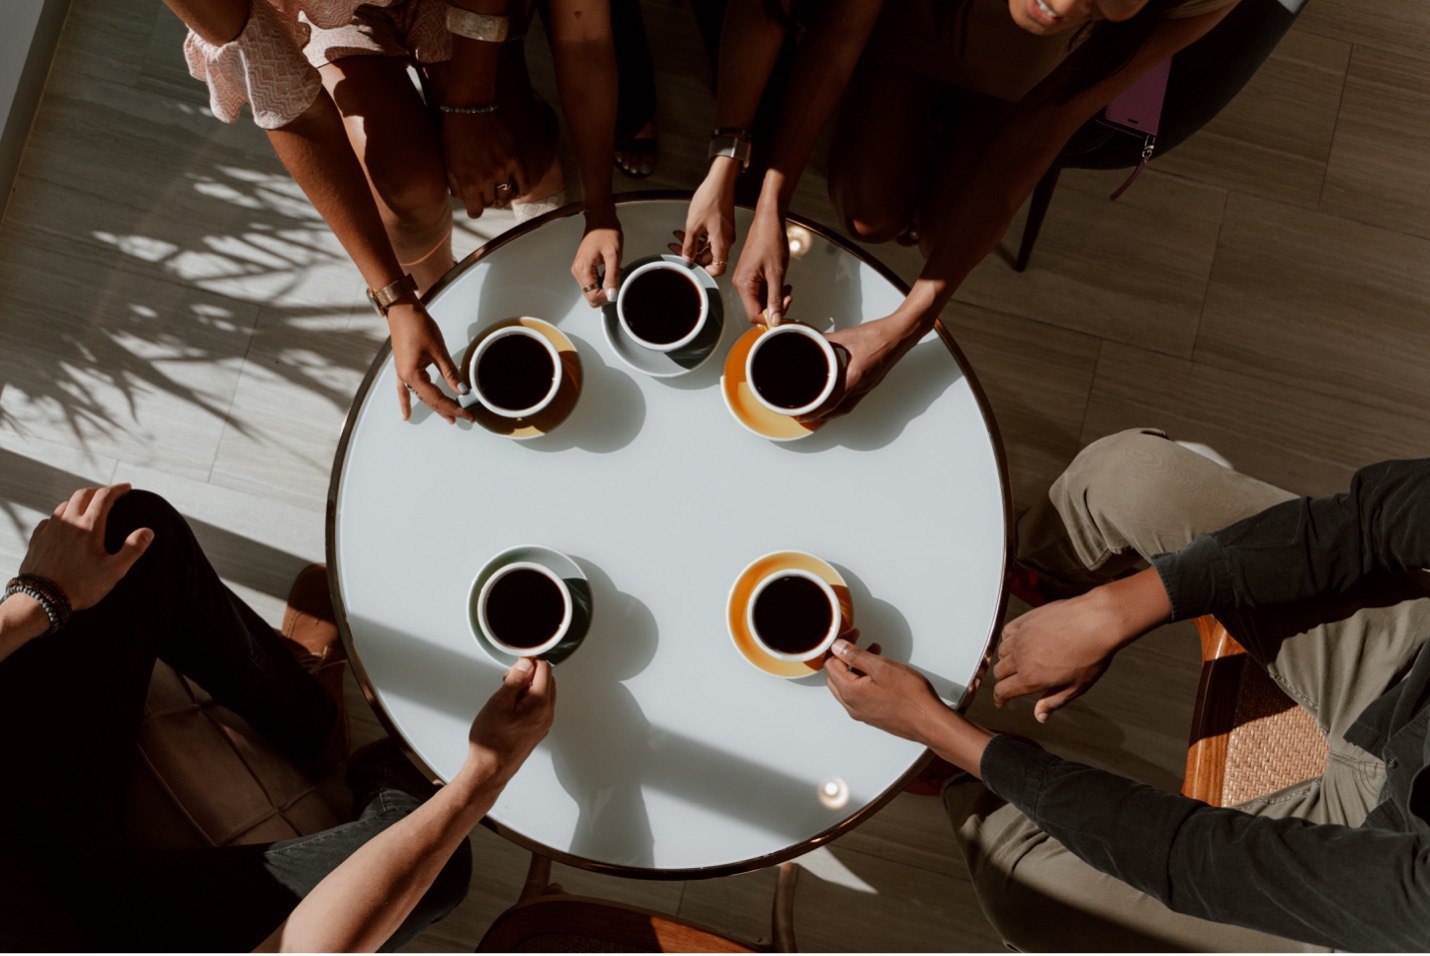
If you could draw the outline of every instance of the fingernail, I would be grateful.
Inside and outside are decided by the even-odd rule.
[[[770,313],[770,325],[779,325],[782,320],[782,314],[778,311],[774,311]]]
[[[534,670],[534,661],[530,658],[523,657],[518,659],[515,664],[513,669],[520,674],[525,674]]]
[[[468,394],[470,390],[468,385],[464,382],[459,382],[457,389],[458,394],[463,395]]]
[[[848,641],[840,637],[833,643],[832,648],[833,652],[842,656],[850,653],[853,645]]]
[[[614,287],[609,287],[604,290],[605,295],[610,301],[614,302],[617,296],[617,289]]]
[[[1045,723],[1048,718],[1048,713],[1038,713],[1034,715],[1036,719],[1039,723]]]

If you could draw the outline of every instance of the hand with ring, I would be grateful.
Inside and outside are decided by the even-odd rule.
[[[586,229],[570,270],[589,306],[595,308],[615,302],[622,254],[623,235],[614,205],[587,209],[585,213]]]
[[[486,208],[505,203],[526,191],[527,185],[520,143],[501,112],[476,114],[441,113],[443,152],[450,192],[463,203],[470,218],[479,217]]]
[[[446,351],[442,336],[436,324],[419,302],[402,301],[389,308],[388,317],[392,340],[392,350],[398,378],[400,410],[404,421],[409,419],[413,394],[450,424],[460,418],[474,422],[473,413],[459,405],[428,378],[427,368],[434,364],[452,392],[461,394],[467,391],[450,356]]]

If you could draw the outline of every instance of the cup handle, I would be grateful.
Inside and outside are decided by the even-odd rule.
[[[459,406],[465,409],[470,407],[479,403],[474,389],[469,386],[469,391],[465,394],[457,394],[456,401]]]

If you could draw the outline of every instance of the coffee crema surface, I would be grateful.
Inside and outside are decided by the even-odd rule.
[[[510,647],[527,648],[537,647],[556,635],[565,614],[565,603],[560,589],[550,577],[536,570],[519,568],[504,575],[493,584],[486,600],[485,615],[493,637]]]
[[[513,411],[529,408],[542,400],[547,394],[557,373],[549,352],[538,342],[526,335],[507,335],[491,343],[476,364],[477,387],[492,403]]]
[[[644,341],[658,345],[669,345],[689,335],[700,318],[702,292],[690,277],[673,269],[661,268],[642,273],[633,280],[625,291],[621,306],[624,319],[632,334]]]
[[[828,381],[829,369],[825,355],[817,343],[803,335],[782,333],[761,344],[751,363],[751,385],[770,403],[781,408],[792,409],[802,408],[817,399]]]
[[[814,582],[800,576],[785,576],[767,584],[755,599],[752,620],[760,640],[772,649],[781,653],[794,655],[808,652],[822,642],[833,623],[833,610],[824,591]]]

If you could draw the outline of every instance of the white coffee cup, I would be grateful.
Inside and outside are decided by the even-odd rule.
[[[829,583],[814,573],[799,568],[787,568],[773,571],[757,583],[751,593],[746,609],[746,626],[751,637],[763,651],[779,661],[801,662],[821,659],[828,651],[841,631],[842,617],[838,597]],[[817,643],[798,651],[783,650],[773,644],[773,635],[761,635],[757,622],[756,609],[762,595],[773,583],[790,578],[801,578],[816,586],[829,606],[830,624]]]
[[[458,398],[459,403],[464,407],[479,403],[494,414],[506,418],[524,418],[538,413],[548,407],[555,398],[561,385],[562,371],[560,356],[554,344],[540,332],[522,325],[513,325],[498,329],[485,336],[473,351],[468,366],[469,393]],[[513,408],[500,403],[495,396],[487,395],[482,389],[479,371],[483,360],[499,342],[514,336],[525,337],[539,344],[549,358],[551,370],[551,380],[549,386],[537,401],[525,407]]]
[[[690,267],[680,263],[656,260],[637,267],[622,279],[616,302],[616,314],[623,333],[632,341],[643,348],[653,351],[666,353],[678,351],[690,345],[704,329],[709,316],[709,305],[705,291],[700,285]],[[669,342],[655,342],[643,338],[632,329],[626,314],[627,294],[640,283],[641,277],[657,271],[664,271],[677,275],[690,284],[696,295],[699,306],[698,316],[689,331],[676,340]]]
[[[752,394],[759,403],[773,412],[791,417],[808,414],[819,408],[830,398],[838,381],[840,364],[839,355],[824,335],[817,330],[801,323],[786,322],[764,332],[752,345],[746,358],[745,375]],[[822,385],[812,399],[793,408],[777,403],[761,391],[755,372],[758,357],[774,342],[778,342],[784,336],[801,336],[817,346],[823,360]]]
[[[516,657],[536,657],[555,649],[566,636],[571,626],[574,610],[572,596],[568,586],[559,574],[542,564],[526,561],[518,561],[503,566],[494,572],[484,583],[478,593],[476,604],[477,623],[492,646],[500,652]],[[509,614],[502,616],[502,608],[497,608],[498,620],[495,627],[489,614],[494,589],[517,572],[533,572],[541,575],[554,584],[560,596],[561,608],[559,622],[549,636],[545,636],[536,644],[508,643],[515,635],[508,633],[505,640],[498,629]],[[554,605],[548,611],[555,612]]]

